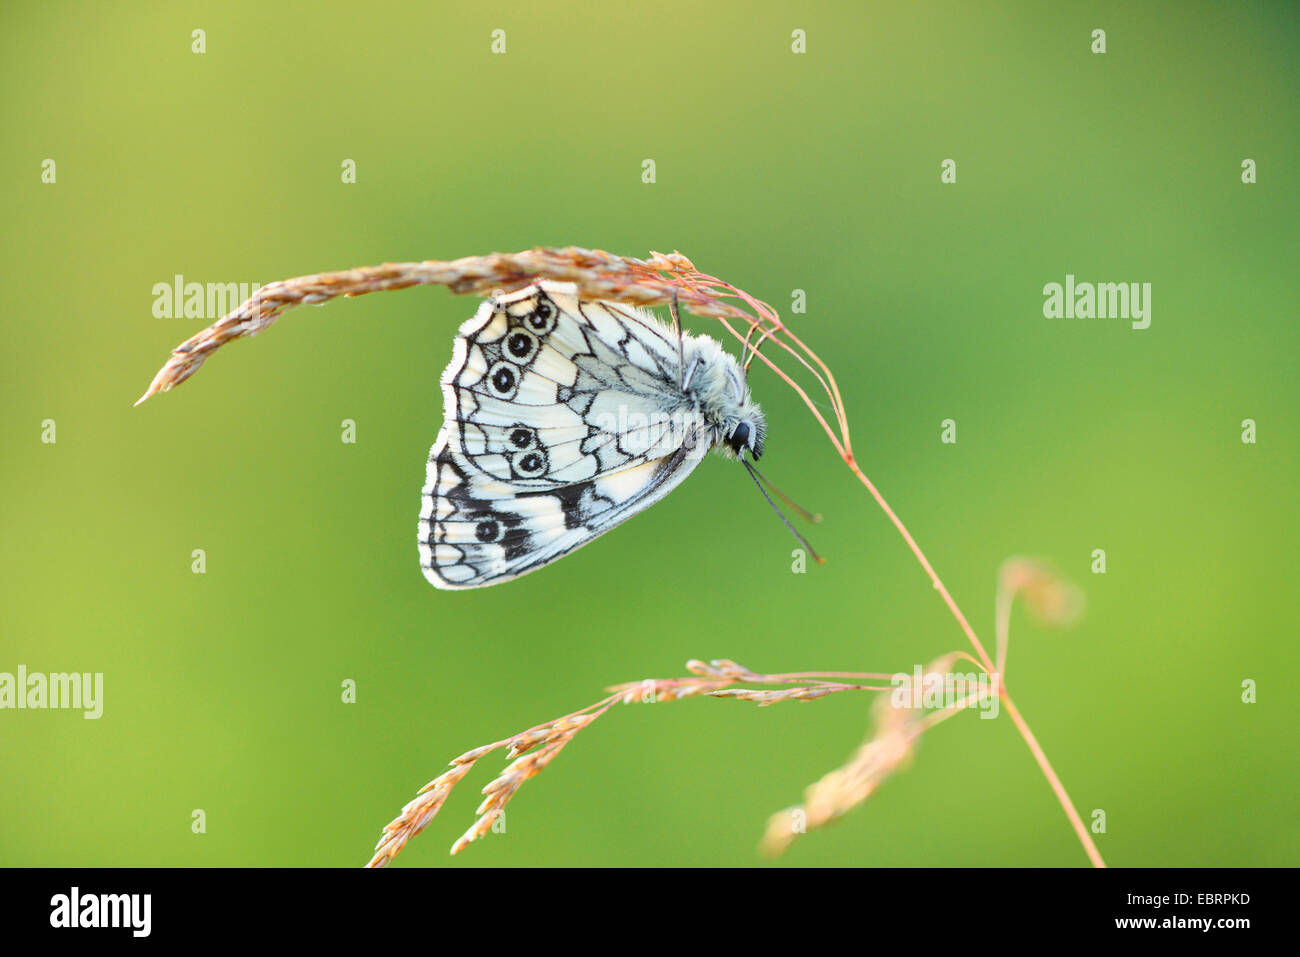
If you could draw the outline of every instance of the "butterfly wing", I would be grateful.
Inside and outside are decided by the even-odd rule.
[[[610,303],[579,300],[572,285],[546,282],[488,302],[459,331],[452,360],[442,377],[446,418],[430,456],[419,527],[421,562],[427,578],[439,588],[472,588],[512,579],[562,557],[662,498],[694,469],[710,448],[704,419],[679,388],[680,367],[674,335],[649,314]]]

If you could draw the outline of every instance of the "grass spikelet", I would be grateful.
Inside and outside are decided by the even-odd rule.
[[[806,789],[804,804],[776,813],[769,820],[759,849],[769,856],[778,856],[801,834],[827,825],[866,801],[890,775],[906,767],[913,755],[916,742],[925,729],[924,712],[894,706],[891,700],[894,689],[877,696],[873,704],[874,731],[844,766],[829,773]],[[924,671],[922,676],[947,674],[955,656],[949,655],[932,662]],[[906,695],[914,679],[908,676],[898,689]]]
[[[847,685],[808,673],[780,675],[758,674],[730,660],[721,659],[706,663],[694,659],[687,664],[691,677],[645,680],[612,686],[607,696],[584,709],[492,743],[472,749],[452,760],[452,768],[424,786],[420,791],[385,828],[367,867],[385,867],[409,840],[421,832],[442,807],[455,784],[484,756],[504,747],[509,765],[480,792],[485,796],[476,813],[478,818],[450,848],[453,855],[491,831],[493,825],[524,782],[540,773],[577,734],[618,703],[664,703],[690,697],[712,695],[735,683],[797,683],[795,700],[811,700],[839,690],[867,690],[869,686]],[[832,673],[832,677],[887,678],[879,674]]]
[[[745,350],[749,361],[757,355],[797,390],[838,447],[848,434],[838,389],[824,363],[788,331],[772,307],[724,281],[698,271],[685,255],[653,253],[645,260],[577,247],[540,248],[514,253],[466,257],[457,260],[391,263],[298,277],[262,286],[245,302],[175,348],[136,405],[161,392],[168,391],[190,378],[212,354],[228,343],[264,332],[285,312],[297,306],[421,285],[443,285],[455,293],[485,296],[518,290],[541,278],[575,283],[583,296],[638,306],[666,305],[673,302],[691,313],[720,321]],[[833,431],[804,391],[757,350],[768,340],[776,344],[818,379],[830,400],[840,435]],[[743,335],[732,323],[744,325]]]
[[[1023,600],[1031,617],[1041,626],[1064,627],[1075,623],[1081,615],[1084,604],[1083,593],[1078,587],[1065,580],[1045,563],[1035,559],[1017,557],[1009,559],[999,568],[996,610],[997,672],[1005,678],[1008,637],[1012,604],[1017,597]]]

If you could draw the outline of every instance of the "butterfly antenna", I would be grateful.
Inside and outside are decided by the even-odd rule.
[[[756,467],[750,464],[750,469],[767,487],[773,493],[805,520],[815,525],[822,521],[821,513],[812,513],[796,503],[766,478]]]
[[[684,361],[684,348],[683,331],[678,310],[678,290],[674,286],[672,299],[670,303],[670,311],[673,319],[674,327],[677,333],[679,348],[679,388],[685,392],[685,377],[686,373]]]
[[[825,564],[825,561],[798,531],[794,528],[769,495],[758,475],[757,470],[741,455],[740,459],[763,496],[776,512],[787,529],[807,550],[814,560],[819,564]]]

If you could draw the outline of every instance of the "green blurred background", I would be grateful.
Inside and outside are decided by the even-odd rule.
[[[208,322],[152,316],[155,282],[261,282],[365,264],[575,244],[638,256],[670,249],[776,305],[838,372],[860,460],[916,536],[991,648],[996,567],[1011,554],[1043,556],[1086,589],[1088,613],[1072,631],[1043,631],[1016,611],[1008,683],[1084,816],[1108,814],[1098,845],[1111,865],[1293,865],[1300,861],[1294,692],[1297,431],[1297,171],[1300,16],[1293,4],[1043,4],[372,4],[6,4],[0,18],[3,202],[0,671],[103,671],[105,713],[0,711],[0,865],[361,865],[386,821],[453,755],[594,701],[607,683],[680,674],[687,658],[731,657],[759,670],[908,670],[965,641],[904,544],[792,393],[763,368],[752,381],[771,423],[768,475],[827,517],[810,535],[829,564],[791,575],[791,541],[735,464],[713,457],[653,511],[543,572],[481,592],[439,593],[419,573],[414,533],[426,456],[442,417],[437,378],[475,301],[432,288],[377,295],[292,313],[262,338],[228,347],[180,390],[131,408],[172,347]],[[867,729],[867,698],[842,695],[770,708],[705,699],[615,710],[587,731],[510,805],[507,831],[447,858],[500,761],[482,763],[397,865],[752,865],[765,819],[851,753]],[[966,714],[926,736],[914,765],[833,829],[802,838],[778,865],[1081,865],[1087,860],[1013,725]],[[1041,287],[1070,273],[1082,280],[1152,282],[1152,324],[1043,318]],[[942,419],[957,420],[958,444],[940,444]],[[807,291],[808,314],[789,315],[794,288]],[[957,160],[958,183],[940,184],[943,159]],[[1107,550],[1107,574],[1089,573],[1094,548]],[[1242,419],[1257,420],[1258,444],[1242,444]],[[1090,53],[1092,29],[1106,29],[1108,52]],[[41,183],[42,159],[57,160],[57,184]],[[1241,703],[1242,680],[1258,682],[1258,704]],[[42,420],[57,421],[57,445],[40,442]],[[340,442],[341,420],[356,420],[357,444]],[[791,30],[806,30],[807,54],[791,53]],[[207,834],[190,833],[194,808],[207,812]],[[657,183],[641,183],[642,159],[657,161]],[[193,549],[207,551],[207,574],[191,573]],[[1240,180],[1245,157],[1258,163],[1258,184]],[[495,28],[506,30],[507,54],[489,52]],[[358,703],[339,701],[346,678],[357,681]],[[190,52],[193,29],[206,30],[206,54]],[[357,183],[339,182],[346,158],[357,161]]]

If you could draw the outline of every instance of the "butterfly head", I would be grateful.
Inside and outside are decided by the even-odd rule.
[[[706,419],[713,428],[713,444],[725,453],[740,457],[747,449],[750,458],[757,460],[763,453],[766,431],[766,421],[761,409],[753,399],[739,364],[722,350],[719,344],[704,336],[691,342],[700,351],[699,372],[692,376],[695,394]]]
[[[738,457],[747,448],[755,461],[762,456],[765,427],[761,414],[756,408],[751,406],[752,411],[758,414],[739,419],[723,441]]]
[[[763,457],[763,442],[767,437],[767,421],[763,416],[763,411],[750,393],[744,377],[734,363],[728,363],[727,398],[723,404],[722,429],[722,444],[741,458],[747,448],[750,456],[756,462]]]

